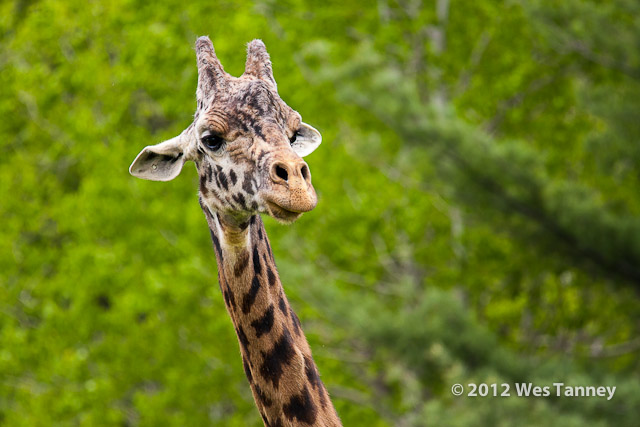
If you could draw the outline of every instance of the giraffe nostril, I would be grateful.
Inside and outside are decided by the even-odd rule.
[[[276,165],[275,169],[276,175],[285,181],[289,180],[288,179],[288,174],[287,170],[279,165]]]
[[[309,170],[306,164],[302,166],[301,170],[301,174],[303,178],[303,179],[308,180],[310,176],[309,171]]]

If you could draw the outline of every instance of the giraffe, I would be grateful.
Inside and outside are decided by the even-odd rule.
[[[291,223],[315,207],[317,200],[308,165],[302,158],[315,150],[321,144],[321,135],[315,128],[301,121],[301,116],[280,99],[270,59],[263,41],[253,40],[248,44],[245,71],[241,77],[233,77],[225,72],[208,37],[197,38],[196,51],[198,69],[197,106],[193,121],[180,135],[159,144],[145,147],[130,166],[130,173],[138,178],[160,181],[175,179],[188,159],[195,163],[199,178],[199,201],[208,224],[218,267],[218,279],[223,298],[237,335],[244,370],[265,426],[341,426],[340,421],[318,372],[299,320],[289,303],[283,289],[260,214],[267,214],[282,223]]]

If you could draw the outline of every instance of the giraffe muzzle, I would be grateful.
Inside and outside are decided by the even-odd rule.
[[[268,212],[274,218],[283,222],[292,222],[299,218],[302,213],[312,210],[317,205],[317,196],[311,182],[311,175],[307,164],[300,158],[290,161],[284,161],[280,160],[273,162],[269,170],[269,176],[271,180],[270,189],[263,195]]]

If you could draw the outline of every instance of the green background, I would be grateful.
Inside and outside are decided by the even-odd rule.
[[[209,35],[227,72],[242,74],[247,41],[263,38],[271,55],[281,97],[324,135],[324,143],[307,159],[319,197],[318,207],[289,227],[265,220],[284,286],[308,336],[317,364],[345,426],[634,426],[640,417],[640,4],[635,0],[492,1],[206,1],[40,1],[0,2],[0,423],[9,426],[91,425],[138,426],[261,426],[242,367],[237,342],[217,285],[215,260],[205,220],[197,201],[197,176],[192,165],[170,183],[147,182],[130,177],[127,167],[143,147],[177,135],[193,120],[197,72],[193,45],[198,35]],[[546,386],[553,384],[617,386],[614,398],[515,398],[514,382]],[[449,389],[456,383],[511,383],[512,397],[454,397]]]

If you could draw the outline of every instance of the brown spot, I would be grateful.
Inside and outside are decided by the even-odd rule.
[[[273,287],[276,283],[276,277],[272,270],[270,266],[267,266],[267,272],[268,280],[270,287]]]
[[[203,196],[208,197],[210,192],[208,188],[206,186],[206,178],[202,177],[200,180],[200,192]]]
[[[265,239],[265,242],[267,247],[267,251],[269,254],[271,258],[272,262],[274,262],[273,253],[270,246],[269,239]]]
[[[263,378],[270,381],[276,389],[278,387],[280,378],[284,371],[285,366],[290,363],[295,354],[292,338],[288,329],[284,328],[283,334],[278,341],[277,340],[271,350],[267,352],[262,351],[263,362],[260,368],[260,373]]]
[[[223,258],[221,246],[219,241],[216,235],[212,229],[210,229],[210,232],[212,240],[216,253],[219,258],[221,263],[223,262]]]
[[[208,162],[206,168],[206,173],[205,175],[207,182],[212,182],[212,180],[213,172],[210,164]]]
[[[250,221],[246,221],[246,222],[239,223],[238,226],[241,230],[245,230],[249,225]],[[230,204],[230,201],[229,202]]]
[[[313,389],[317,391],[320,401],[321,406],[324,408],[326,407],[326,392],[324,386],[319,376],[315,363],[310,355],[304,355],[305,365],[305,373],[309,382],[313,388]]]
[[[314,361],[310,356],[306,355],[304,356],[305,366],[305,372],[308,380],[314,390],[318,387],[320,379],[319,378]]]
[[[218,178],[220,183],[226,192],[227,190],[228,192],[228,182],[226,174],[222,171],[219,171],[218,174]]]
[[[283,295],[281,294],[279,298],[279,307],[281,312],[286,316],[287,314],[287,306]]]
[[[242,304],[242,310],[244,314],[248,314],[255,300],[261,285],[257,277],[255,275],[252,281],[252,285],[248,293],[244,296]]]
[[[265,426],[270,427],[269,421],[268,420],[266,416],[262,410],[259,410],[261,416],[264,424]]]
[[[238,257],[235,264],[234,269],[234,277],[238,277],[243,273],[247,266],[249,259],[249,253],[245,250],[243,250]]]
[[[241,325],[236,328],[236,333],[238,337],[240,345],[248,358],[250,356],[249,347],[249,341]]]
[[[300,321],[296,314],[290,306],[290,314],[296,335],[301,336],[302,332]]]
[[[226,288],[223,292],[223,296],[228,307],[229,307],[233,310],[236,306],[234,294],[228,286],[226,286]]]
[[[243,208],[245,207],[246,202],[243,194],[242,193],[238,193],[233,195],[232,194],[232,199],[237,203]]]
[[[243,181],[242,187],[245,192],[250,195],[253,195],[254,193],[253,187],[252,180],[249,174],[245,174]]]
[[[260,258],[257,246],[254,246],[253,251],[253,265],[255,274],[258,275],[260,274],[262,270],[262,266],[260,262]]]
[[[254,383],[253,382],[253,377],[249,366],[247,361],[245,357],[243,355],[243,367],[247,378],[250,384]]]
[[[317,413],[316,405],[313,403],[311,395],[306,385],[300,394],[292,397],[283,407],[283,411],[287,418],[292,421],[296,418],[299,422],[303,422],[308,424],[312,424],[316,421]]]
[[[320,399],[320,403],[322,407],[322,408],[326,408],[327,404],[328,396],[328,394],[321,380],[320,379],[320,384],[321,386],[318,391],[318,395]],[[335,412],[335,407],[334,410]],[[337,412],[336,415],[337,417]]]
[[[255,329],[256,337],[259,338],[264,334],[266,334],[270,332],[273,326],[274,320],[274,306],[270,305],[266,312],[259,318],[251,322],[251,326]]]
[[[215,177],[215,181],[218,188],[220,188],[222,186],[218,177],[218,173],[216,172],[214,172],[213,176]]]

